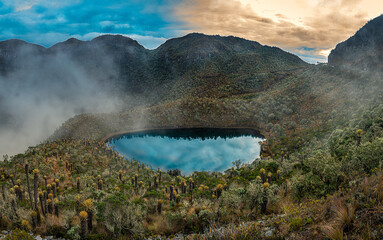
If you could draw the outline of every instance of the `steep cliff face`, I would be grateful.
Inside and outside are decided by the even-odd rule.
[[[330,65],[342,67],[350,69],[361,70],[374,70],[383,71],[383,15],[382,15],[370,21],[353,36],[344,42],[338,44],[328,57],[328,61]]]

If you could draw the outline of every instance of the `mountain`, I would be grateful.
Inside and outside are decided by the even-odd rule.
[[[270,85],[274,84],[276,79],[280,78],[281,72],[288,70],[294,69],[308,65],[296,56],[283,51],[279,48],[264,46],[256,42],[234,37],[211,36],[195,33],[182,37],[169,40],[159,47],[151,52],[151,67],[156,84],[156,89],[171,89],[170,93],[161,91],[158,92],[162,99],[172,100],[177,99],[186,95],[204,97],[208,96],[223,97],[246,92],[251,92],[260,91]],[[265,77],[266,72],[273,76]]]
[[[206,89],[219,95],[226,96],[232,93],[216,89],[223,85],[231,84],[236,92],[244,90],[238,89],[245,76],[247,84],[250,78],[251,85],[246,87],[246,91],[258,91],[273,83],[264,77],[264,73],[269,73],[278,79],[278,72],[293,69],[307,65],[298,57],[274,47],[263,46],[256,42],[234,37],[209,36],[202,34],[193,33],[180,38],[170,39],[155,50],[147,50],[135,40],[119,35],[108,35],[100,36],[90,41],[82,41],[72,38],[47,48],[17,40],[4,41],[0,43],[0,63],[4,63],[1,70],[2,75],[7,75],[18,69],[25,69],[26,64],[32,69],[40,69],[51,68],[50,63],[55,62],[69,61],[85,72],[88,77],[119,94],[137,96],[147,102],[154,103],[160,101],[177,99],[186,94],[206,95]],[[71,72],[64,63],[56,67],[61,69],[57,78],[65,78],[65,72]],[[185,88],[182,92],[174,90],[180,87]]]
[[[3,41],[0,42],[0,73],[5,74],[15,70],[19,68],[25,67],[30,63],[27,61],[23,61],[25,56],[40,56],[44,54],[46,49],[44,47],[26,42],[21,40],[15,39]]]
[[[376,70],[383,71],[383,15],[382,15],[370,21],[364,26],[356,32],[356,34],[345,41],[338,44],[334,50],[332,50],[328,58],[328,62],[330,65],[361,70]]]

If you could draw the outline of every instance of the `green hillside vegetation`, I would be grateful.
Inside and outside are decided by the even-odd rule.
[[[176,176],[150,169],[136,161],[123,159],[103,143],[90,140],[61,140],[32,147],[27,151],[1,163],[1,227],[6,229],[19,228],[43,234],[74,238],[81,236],[85,239],[103,238],[107,236],[138,238],[159,234],[167,236],[181,232],[185,234],[195,233],[206,234],[206,228],[213,227],[210,234],[229,234],[236,239],[250,239],[255,236],[263,239],[266,228],[273,229],[272,238],[292,237],[300,239],[332,237],[333,231],[340,232],[351,238],[362,233],[377,239],[382,237],[380,211],[382,200],[382,185],[381,162],[383,155],[383,104],[367,110],[349,125],[335,130],[326,138],[308,143],[287,156],[285,152],[273,158],[267,157],[249,164],[239,165],[222,173],[195,172],[190,176]],[[196,235],[190,239],[205,239],[206,235]],[[213,230],[221,225],[227,227],[226,231]],[[246,227],[231,226],[242,222],[247,222]]]

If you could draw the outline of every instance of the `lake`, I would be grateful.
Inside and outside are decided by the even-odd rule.
[[[263,137],[253,130],[249,129],[224,129],[198,128],[196,129],[180,129],[154,130],[131,133],[122,135],[108,140],[108,144],[114,147],[114,150],[129,159],[133,159],[150,166],[155,169],[160,168],[164,171],[171,169],[180,169],[182,173],[187,175],[195,171],[225,171],[233,166],[232,162],[238,160],[244,163],[251,162],[260,157],[260,142],[264,140]]]

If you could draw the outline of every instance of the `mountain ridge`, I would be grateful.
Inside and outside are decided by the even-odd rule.
[[[83,41],[73,38],[64,41],[47,48],[37,45],[33,45],[35,50],[28,55],[22,55],[18,58],[14,58],[11,51],[5,56],[0,55],[0,62],[6,63],[0,72],[4,75],[18,69],[23,69],[24,64],[33,65],[35,69],[44,69],[47,63],[64,56],[70,61],[74,63],[102,85],[107,86],[118,94],[127,93],[138,97],[143,101],[153,103],[170,99],[178,99],[180,95],[174,95],[175,90],[169,93],[169,89],[179,88],[183,86],[194,88],[203,87],[207,84],[220,85],[220,81],[228,81],[228,78],[233,78],[242,72],[246,74],[277,71],[308,65],[296,56],[275,47],[263,46],[257,42],[231,36],[227,37],[214,36],[197,33],[192,33],[179,38],[170,39],[161,45],[157,49],[151,50],[146,49],[135,40],[121,35],[105,35],[99,36],[89,41]],[[13,47],[14,51],[22,53],[24,48],[29,48],[29,44],[23,41],[18,51],[18,43]],[[13,42],[0,42],[0,53],[3,52],[1,45],[13,45]],[[34,61],[37,56],[42,61]],[[106,68],[110,73],[104,74]],[[216,83],[211,82],[215,79]]]
[[[146,48],[142,45],[136,40],[130,37],[120,34],[102,34],[93,38],[89,40],[81,40],[75,37],[71,37],[63,41],[57,42],[50,46],[46,47],[40,44],[30,42],[20,39],[15,38],[13,39],[8,39],[0,41],[0,45],[5,43],[12,42],[22,42],[31,45],[39,46],[39,47],[47,49],[54,48],[56,45],[66,43],[74,43],[72,42],[81,43],[87,43],[96,41],[107,38],[112,39],[124,39],[136,43],[145,49],[149,51],[154,51],[156,50],[165,44],[174,40],[183,39],[188,39],[198,37],[212,38],[233,39],[240,41],[246,42],[253,43],[260,46],[267,46],[272,48],[276,48],[280,49],[279,47],[273,46],[263,45],[256,41],[247,39],[240,37],[230,35],[226,36],[205,34],[203,33],[193,32],[180,37],[176,37],[167,39],[164,43],[160,44],[156,49],[150,49]]]
[[[381,44],[383,41],[383,14],[369,21],[352,36],[346,40],[338,44],[331,52],[328,58],[328,62],[330,65],[357,70],[374,70],[383,71],[383,48]]]

